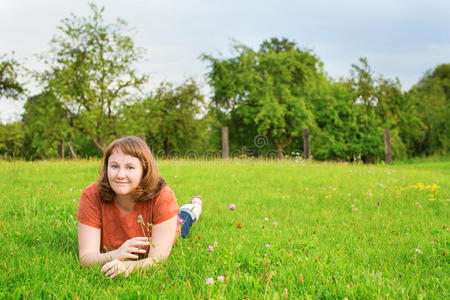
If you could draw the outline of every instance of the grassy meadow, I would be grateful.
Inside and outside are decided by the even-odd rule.
[[[111,280],[100,273],[101,266],[81,269],[78,257],[76,213],[81,190],[97,178],[100,161],[84,161],[0,162],[0,299],[40,298],[105,299],[305,299],[450,299],[450,238],[449,240],[450,212],[450,161],[397,164],[391,166],[351,164],[256,161],[158,161],[160,171],[176,194],[180,206],[194,194],[201,194],[204,200],[204,212],[187,239],[178,239],[169,259],[156,268]],[[214,278],[215,284],[206,285],[207,278]],[[228,209],[231,203],[236,204],[236,210]],[[215,251],[207,251],[211,244]],[[221,283],[217,276],[225,276]]]

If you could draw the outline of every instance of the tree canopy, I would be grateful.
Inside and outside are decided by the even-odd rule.
[[[300,50],[294,43],[287,40],[274,38],[261,44],[260,48],[257,52],[244,45],[235,45],[236,56],[229,58],[215,58],[204,54],[203,59],[210,63],[209,81],[214,90],[214,95],[212,99],[213,107],[219,110],[229,110],[232,117],[241,120],[243,125],[256,129],[257,133],[266,135],[274,146],[279,157],[283,157],[283,150],[292,143],[293,139],[301,135],[303,129],[312,126],[313,118],[308,100],[317,90],[317,85],[324,77],[319,59],[309,50]]]
[[[123,33],[127,29],[125,21],[118,19],[116,24],[105,24],[102,14],[105,9],[97,8],[94,4],[90,4],[92,15],[80,18],[74,15],[62,20],[62,25],[58,26],[58,33],[51,42],[52,47],[46,62],[50,69],[40,77],[46,86],[46,91],[52,94],[59,101],[66,112],[69,120],[69,125],[76,130],[89,137],[96,148],[103,152],[108,142],[117,135],[117,114],[121,103],[127,100],[133,90],[138,91],[147,80],[147,76],[138,74],[132,66],[142,58],[143,51],[135,46],[131,37]]]
[[[25,91],[22,85],[18,80],[18,73],[19,63],[15,59],[7,57],[8,56],[4,55],[0,57],[0,98],[4,97],[16,99]]]

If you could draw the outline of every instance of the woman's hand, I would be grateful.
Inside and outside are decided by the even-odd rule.
[[[141,245],[142,247],[149,246],[149,241],[147,237],[136,237],[126,241],[117,249],[113,251],[112,250],[113,254],[112,256],[113,260],[120,260],[129,258],[130,259],[138,259],[138,255],[132,253],[142,254],[146,254],[146,250],[144,249],[140,249]]]
[[[135,261],[121,261],[117,259],[114,259],[114,260],[107,263],[102,267],[101,271],[107,276],[112,279],[121,274],[124,274],[125,278],[129,276],[133,270],[135,265]]]

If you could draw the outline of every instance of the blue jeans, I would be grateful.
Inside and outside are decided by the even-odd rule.
[[[183,224],[181,228],[181,237],[184,238],[187,236],[191,227],[194,223],[192,219],[192,216],[186,211],[181,211],[178,216],[179,218],[183,220]]]

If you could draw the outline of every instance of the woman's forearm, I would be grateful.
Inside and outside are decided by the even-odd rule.
[[[81,257],[80,258],[80,263],[83,267],[87,267],[91,266],[95,264],[104,264],[111,261],[115,259],[115,254],[116,250],[114,250],[104,253],[90,253],[86,254]]]
[[[163,257],[159,256],[160,257],[152,257],[151,255],[147,257],[147,258],[136,261],[135,262],[134,269],[138,268],[143,269],[149,268],[154,266],[157,265],[158,262],[165,260],[168,256]]]

